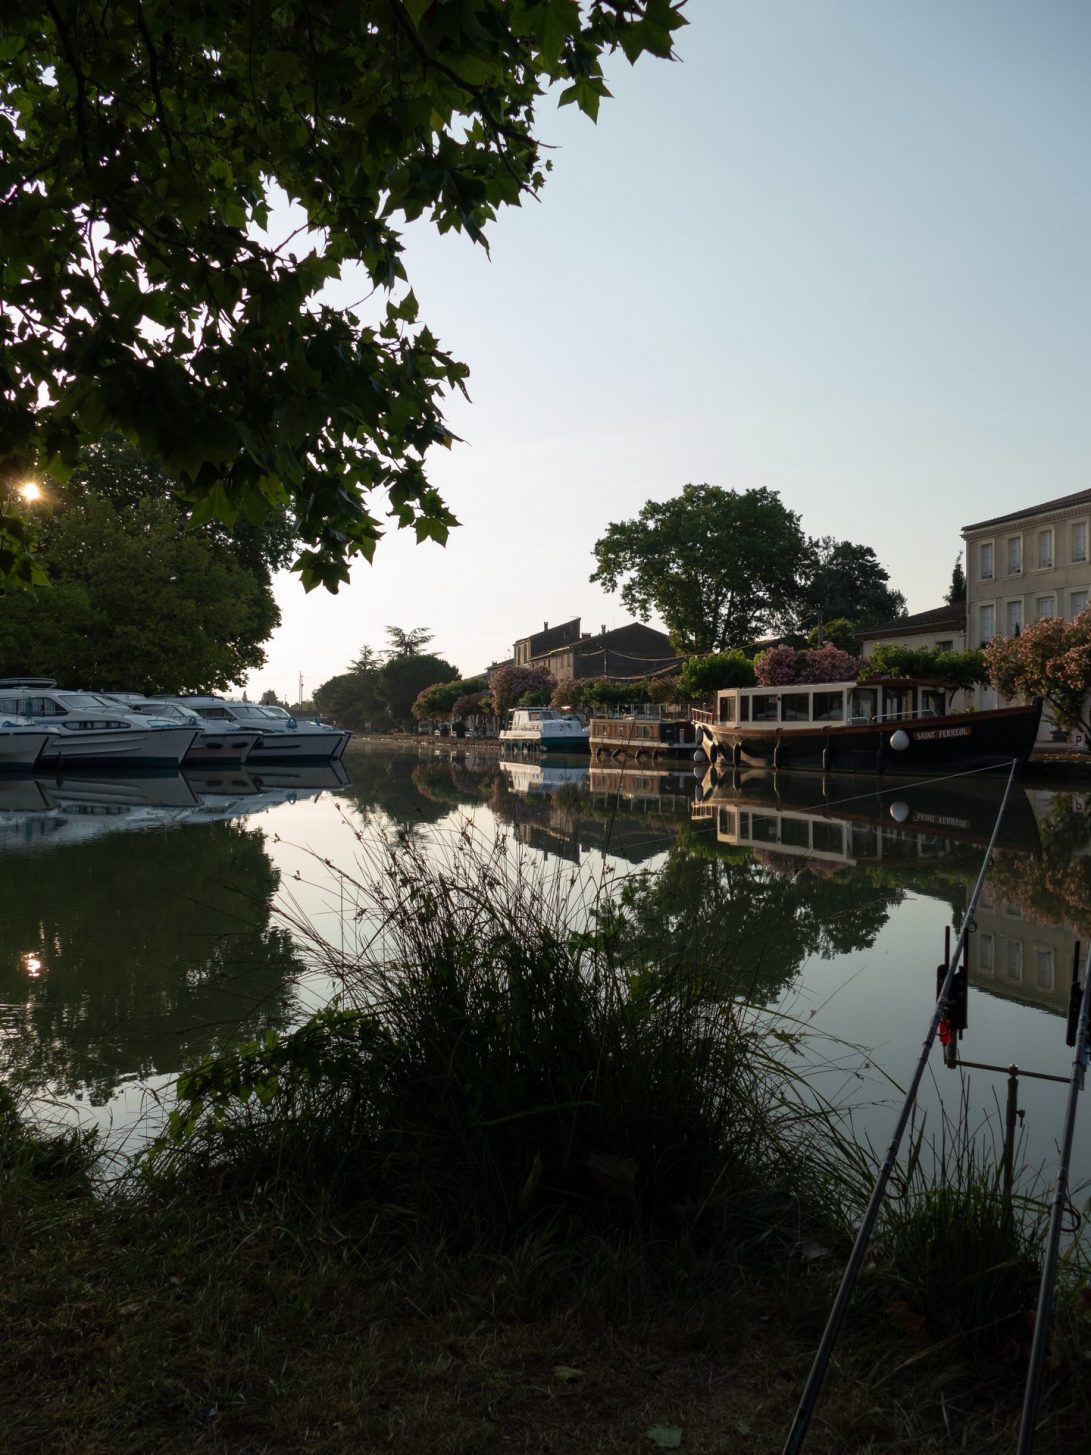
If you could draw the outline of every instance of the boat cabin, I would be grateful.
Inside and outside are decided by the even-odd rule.
[[[949,710],[950,684],[891,678],[859,684],[855,682],[776,686],[726,690],[717,693],[716,725],[727,728],[792,730],[826,726],[859,726],[944,716]]]

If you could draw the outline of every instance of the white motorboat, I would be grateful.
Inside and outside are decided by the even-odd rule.
[[[156,718],[190,726],[197,730],[197,737],[183,760],[183,766],[222,766],[226,769],[237,768],[245,762],[250,752],[261,740],[261,734],[230,722],[216,723],[206,720],[190,707],[133,693],[101,694],[118,703],[128,712],[144,718]]]
[[[318,731],[335,736],[339,741],[335,743],[331,757],[338,760],[342,757],[347,746],[353,735],[351,731],[334,727],[315,718],[297,719],[282,707],[262,704],[258,710],[282,730]]]
[[[508,746],[577,753],[589,751],[590,727],[576,715],[546,707],[514,708],[509,724],[499,734],[501,742]]]
[[[45,743],[41,745],[35,766],[61,772],[65,767],[114,766],[131,771],[158,768],[177,768],[197,737],[197,729],[167,720],[128,715],[122,706],[94,693],[60,690],[50,678],[0,678],[0,714],[18,716],[48,730]]]
[[[42,749],[51,736],[50,730],[37,725],[28,719],[15,715],[0,716],[0,771],[30,772],[39,758]]]
[[[231,723],[261,734],[261,740],[248,753],[247,768],[257,768],[259,764],[298,761],[325,762],[343,753],[348,736],[340,730],[317,724],[301,724],[281,709],[267,708],[209,695],[165,698],[191,710],[213,724]]]

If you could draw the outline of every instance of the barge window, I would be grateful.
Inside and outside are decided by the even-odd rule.
[[[885,688],[883,694],[883,720],[889,720],[910,715],[913,708],[913,688]]]
[[[719,810],[718,833],[734,837],[736,830],[736,816],[734,808],[722,807]]]
[[[781,721],[789,722],[810,721],[810,698],[808,693],[784,693],[781,699]]]
[[[857,688],[852,692],[850,710],[850,720],[854,722],[870,722],[874,720],[877,710],[877,689],[871,688]]]
[[[750,720],[750,698],[746,696],[741,696],[740,701],[740,709],[739,722],[747,722]]]
[[[765,844],[778,844],[780,837],[779,833],[780,823],[776,817],[754,815],[752,819],[750,837],[754,843]]]
[[[785,817],[781,821],[781,844],[786,847],[799,848],[806,850],[810,850],[810,824],[808,820]]]
[[[720,696],[719,705],[719,719],[721,723],[733,723],[735,720],[735,703],[736,699],[734,694]]]
[[[845,826],[841,823],[818,820],[813,824],[813,846],[816,851],[841,855],[845,854],[844,834]]]
[[[945,692],[941,689],[922,688],[920,696],[920,716],[943,716],[945,708]]]
[[[778,717],[778,706],[779,694],[765,694],[752,697],[752,714],[754,722],[776,722]]]
[[[843,694],[839,692],[815,692],[814,697],[813,716],[815,721],[840,721],[843,716]]]

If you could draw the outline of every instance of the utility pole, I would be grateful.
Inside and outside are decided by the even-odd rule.
[[[303,701],[303,682],[304,680],[301,671],[298,677],[298,707],[302,709]]]

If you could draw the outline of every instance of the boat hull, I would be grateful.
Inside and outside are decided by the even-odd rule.
[[[263,729],[260,741],[250,750],[246,760],[247,768],[254,768],[262,764],[301,762],[320,763],[327,762],[343,753],[348,737],[337,731],[311,732],[292,730],[281,732],[268,732]]]
[[[510,747],[527,748],[572,753],[589,752],[589,732],[582,735],[572,734],[556,735],[504,730],[499,734],[500,742]]]
[[[75,730],[51,734],[38,759],[38,766],[60,770],[67,766],[117,767],[128,770],[144,770],[158,768],[177,768],[198,735],[193,728],[171,728],[144,730],[135,728],[126,730]]]
[[[14,729],[0,729],[0,771],[11,772],[29,772],[38,760],[42,750],[53,734],[32,729],[12,728]]]
[[[223,766],[227,768],[237,768],[245,762],[254,746],[261,741],[260,734],[242,731],[229,733],[199,732],[183,760],[184,766]]]
[[[1010,769],[1013,760],[1022,767],[1035,744],[1041,713],[1041,702],[1032,705],[917,719],[900,724],[896,721],[853,726],[822,725],[794,730],[749,728],[741,730],[733,725],[703,725],[704,744],[710,758],[750,767],[791,771],[919,774]]]

